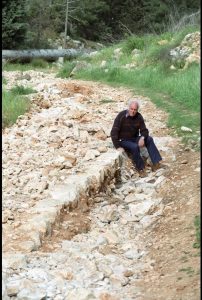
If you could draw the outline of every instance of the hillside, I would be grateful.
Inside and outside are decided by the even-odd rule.
[[[3,72],[3,118],[4,126],[2,135],[3,153],[2,250],[3,284],[2,299],[17,299],[85,300],[89,299],[110,300],[198,300],[200,296],[200,205],[199,196],[200,192],[199,113],[200,108],[199,85],[199,69],[200,31],[185,31],[181,34],[139,37],[133,36],[117,45],[94,52],[90,56],[68,61],[61,65],[61,61],[51,64],[38,60],[29,65],[14,65],[6,63]],[[110,131],[115,117],[119,111],[127,107],[127,100],[132,97],[138,100],[147,126],[163,158],[163,167],[153,173],[148,158],[146,169],[147,176],[143,179],[139,177],[126,153],[122,154],[115,150],[111,142]],[[17,113],[22,100],[23,105],[24,113]]]

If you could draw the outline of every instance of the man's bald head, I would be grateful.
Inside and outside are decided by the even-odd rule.
[[[136,104],[139,110],[139,106],[140,106],[138,101],[134,99],[130,99],[128,102],[128,106],[129,108],[131,104]]]
[[[130,99],[128,103],[128,110],[129,114],[131,117],[136,116],[134,115],[138,112],[139,106],[139,102],[137,100],[131,99]]]

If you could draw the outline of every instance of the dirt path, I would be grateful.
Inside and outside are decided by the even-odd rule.
[[[161,217],[156,224],[145,233],[145,238],[149,243],[149,255],[154,261],[152,269],[145,272],[144,279],[141,283],[142,287],[145,292],[145,299],[181,299],[185,300],[192,299],[200,299],[200,258],[200,249],[193,248],[193,245],[196,240],[193,222],[195,216],[199,215],[200,205],[199,195],[200,191],[200,183],[198,171],[199,165],[199,158],[198,153],[191,152],[187,152],[177,147],[178,153],[176,151],[176,156],[177,160],[170,170],[169,183],[164,186],[160,192],[166,204],[167,204]],[[145,290],[145,282],[149,284]],[[194,159],[190,163],[190,157]]]
[[[111,145],[109,134],[113,120],[117,113],[126,107],[127,99],[133,95],[131,91],[121,88],[113,88],[99,83],[80,81],[56,79],[53,74],[45,75],[43,73],[29,72],[32,80],[16,79],[19,74],[8,72],[4,75],[8,80],[8,85],[12,86],[17,83],[31,86],[38,90],[38,94],[31,97],[34,104],[32,111],[19,119],[16,125],[4,131],[3,138],[4,151],[3,160],[4,175],[3,184],[3,250],[6,254],[23,242],[23,235],[19,236],[17,231],[20,226],[25,224],[31,210],[39,200],[48,197],[49,188],[64,181],[67,176],[76,172],[83,172],[88,165],[90,158],[97,149],[101,152],[105,152]],[[135,287],[141,291],[138,297],[123,297],[119,299],[138,299],[195,300],[199,300],[199,275],[200,271],[199,260],[199,249],[193,247],[195,240],[194,216],[199,215],[200,171],[200,154],[182,145],[179,139],[171,137],[169,130],[166,126],[166,113],[157,109],[148,99],[138,95],[134,96],[140,101],[141,110],[151,134],[155,139],[161,151],[164,161],[168,168],[165,174],[167,180],[157,189],[157,195],[162,198],[163,210],[156,220],[142,232],[142,240],[147,251],[147,258],[151,263],[147,268],[143,268],[139,277],[135,281]],[[90,206],[82,211],[87,216],[80,223],[80,227],[85,227],[84,231],[80,230],[78,219],[73,223],[77,228],[76,233],[69,234],[70,239],[75,235],[89,230],[88,215]],[[100,299],[111,300],[120,298],[108,294],[103,294]],[[61,158],[65,151],[68,163],[64,168],[64,162]],[[60,156],[60,160],[55,166],[56,154]],[[34,177],[28,177],[31,171]],[[37,179],[33,186],[33,178]],[[35,186],[40,182],[40,188]],[[152,173],[148,169],[148,176]],[[36,169],[38,173],[34,176]],[[59,164],[63,164],[62,169]]]

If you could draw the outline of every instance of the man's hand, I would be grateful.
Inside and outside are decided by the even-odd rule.
[[[123,154],[125,152],[124,148],[120,147],[119,148],[115,149],[121,153],[119,154]]]
[[[144,147],[145,145],[144,141],[144,137],[140,137],[139,141],[138,142],[138,146],[140,147]]]

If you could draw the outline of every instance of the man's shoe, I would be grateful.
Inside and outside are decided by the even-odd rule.
[[[154,172],[160,168],[161,166],[159,162],[154,164],[153,163],[152,167],[151,167],[153,172]]]
[[[142,170],[138,170],[139,176],[139,177],[144,178],[142,177],[146,177],[146,175],[147,175],[145,170],[143,168]]]

